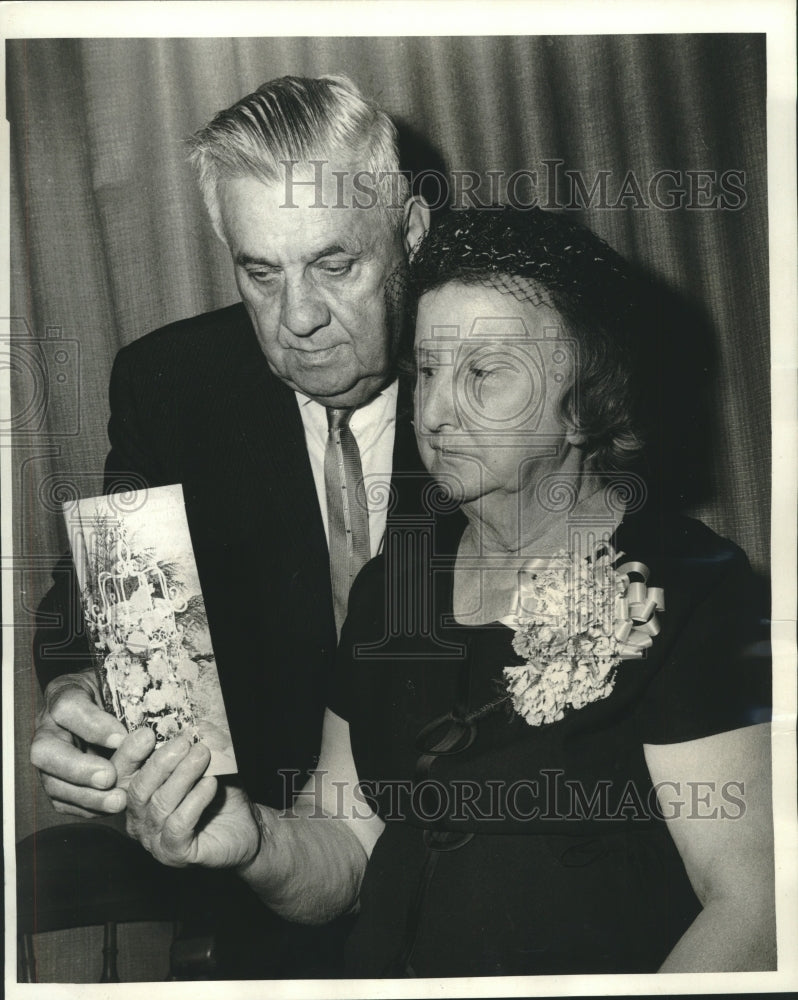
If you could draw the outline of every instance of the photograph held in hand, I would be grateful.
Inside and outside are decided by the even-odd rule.
[[[64,514],[103,705],[131,732],[145,725],[154,732],[156,745],[181,734],[194,743],[202,742],[212,752],[207,774],[236,774],[235,759],[181,493],[180,485],[147,491],[117,494],[65,502]]]

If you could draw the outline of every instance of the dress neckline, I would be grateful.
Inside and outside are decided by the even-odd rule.
[[[469,623],[462,622],[456,618],[454,608],[454,583],[458,553],[462,539],[469,525],[466,519],[459,531],[455,532],[452,541],[452,561],[451,566],[445,575],[448,583],[446,605],[447,611],[451,616],[452,625],[459,629],[487,629],[501,627],[513,631],[512,627],[504,620],[513,613],[509,608],[507,614],[501,619],[493,619],[487,622]],[[599,544],[608,544],[615,549],[618,534],[625,525],[627,520],[627,514],[623,513],[605,542]],[[556,558],[556,553],[552,553],[548,558]]]

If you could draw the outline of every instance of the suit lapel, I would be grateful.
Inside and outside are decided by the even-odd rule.
[[[269,526],[284,553],[297,553],[297,566],[310,563],[316,569],[323,567],[323,577],[328,577],[326,540],[300,413],[294,392],[270,372],[253,334],[252,339],[254,350],[240,370],[238,397],[231,402],[243,449],[244,460],[250,464],[260,485],[258,501],[264,516],[272,522]]]

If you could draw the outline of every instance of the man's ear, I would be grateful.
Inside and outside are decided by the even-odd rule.
[[[421,196],[413,195],[405,203],[403,213],[402,234],[405,249],[409,254],[429,228],[430,224],[430,209],[426,202]]]

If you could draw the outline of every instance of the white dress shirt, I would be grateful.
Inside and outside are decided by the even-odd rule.
[[[366,405],[355,410],[350,418],[349,425],[359,449],[368,505],[369,537],[372,558],[379,552],[386,526],[388,486],[391,478],[399,382],[395,381]],[[329,542],[324,460],[328,434],[327,412],[325,407],[296,391],[309,456],[326,535]],[[386,489],[378,488],[377,483],[385,483]],[[372,502],[372,497],[379,498],[379,502]]]

